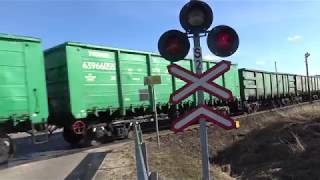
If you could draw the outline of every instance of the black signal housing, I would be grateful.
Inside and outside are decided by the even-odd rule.
[[[202,33],[206,31],[211,25],[213,20],[213,14],[212,10],[208,4],[202,1],[196,0],[192,1],[188,2],[190,3],[185,4],[183,8],[181,9],[179,17],[181,26],[189,33],[195,34],[196,33]]]

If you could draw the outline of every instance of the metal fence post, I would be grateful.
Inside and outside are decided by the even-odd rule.
[[[148,179],[148,175],[146,169],[143,157],[143,154],[141,148],[141,142],[142,138],[140,130],[139,126],[135,125],[135,132],[136,136],[135,143],[135,147],[136,165],[137,179],[140,180],[146,180]]]
[[[138,124],[138,130],[139,142],[142,143],[143,139],[141,128],[140,124]]]
[[[147,150],[146,145],[144,142],[141,144],[141,148],[144,162],[145,166],[146,172],[149,172],[148,161],[147,154]]]
[[[158,180],[159,178],[159,174],[156,172],[151,172],[150,177],[149,175],[149,180]]]
[[[158,173],[155,172],[151,173],[149,171],[148,160],[147,153],[147,149],[146,145],[143,141],[143,138],[141,128],[139,124],[135,124],[135,137],[136,135],[135,142],[135,147],[136,165],[137,179],[140,180],[158,180]]]

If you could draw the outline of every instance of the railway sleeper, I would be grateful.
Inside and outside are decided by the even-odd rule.
[[[313,100],[318,100],[319,99],[318,95],[314,95],[312,96]]]

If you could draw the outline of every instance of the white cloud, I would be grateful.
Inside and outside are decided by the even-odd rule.
[[[259,60],[257,60],[256,63],[258,65],[265,65],[265,61]]]
[[[299,35],[294,35],[296,36],[290,36],[286,39],[289,41],[296,41],[301,39],[303,38]]]

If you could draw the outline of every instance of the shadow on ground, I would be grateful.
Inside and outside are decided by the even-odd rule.
[[[14,139],[16,146],[16,152],[13,158],[11,158],[7,164],[0,165],[0,170],[13,167],[24,164],[28,163],[56,158],[73,154],[85,151],[91,149],[98,148],[109,145],[124,142],[124,140],[114,141],[109,143],[96,145],[92,146],[87,145],[81,146],[72,146],[64,140],[62,136],[62,132],[58,132],[51,135],[47,143],[39,144],[33,144],[30,136],[19,137]]]
[[[320,165],[320,119],[313,119],[315,120],[304,121],[282,122],[277,122],[258,130],[254,130],[247,134],[242,136],[240,140],[235,143],[231,146],[218,152],[214,159],[214,161],[222,166],[229,168],[233,177],[238,177],[242,179],[303,179],[307,180],[316,179],[320,179],[320,173],[319,169]]]

